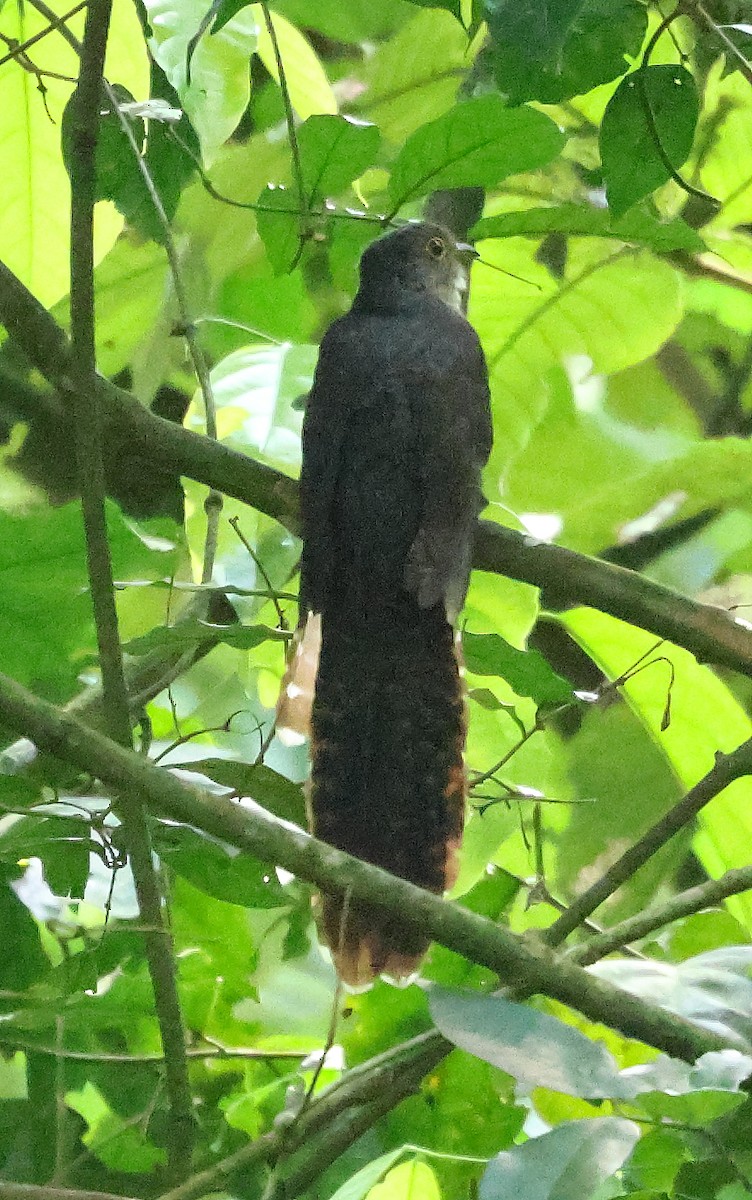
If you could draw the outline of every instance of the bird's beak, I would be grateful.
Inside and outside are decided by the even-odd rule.
[[[469,243],[457,242],[456,245],[456,250],[460,256],[473,260],[479,258],[479,253],[475,247]]]

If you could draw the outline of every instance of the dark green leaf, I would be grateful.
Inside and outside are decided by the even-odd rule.
[[[647,23],[647,9],[637,0],[584,0],[568,26],[552,28],[558,44],[553,47],[549,44],[545,54],[530,56],[518,47],[525,44],[525,31],[521,28],[519,37],[510,36],[507,7],[520,13],[520,6],[511,2],[498,12],[498,0],[487,0],[490,38],[489,59],[499,89],[513,104],[532,99],[546,103],[554,103],[587,92],[596,86],[616,78],[627,70],[627,56],[634,57],[640,49]],[[538,13],[542,6],[532,4]],[[528,9],[528,4],[522,4],[522,11]]]
[[[639,1136],[639,1129],[635,1124],[622,1118],[605,1117],[569,1122],[500,1154],[490,1164],[481,1182],[480,1200],[553,1200],[587,1200],[601,1184],[618,1170],[629,1155]]]
[[[89,822],[79,815],[63,816],[47,816],[40,813],[30,815],[19,820],[0,833],[0,858],[8,864],[35,857],[41,858],[47,882],[54,894],[82,898],[89,872],[89,853],[98,849],[92,840]]]
[[[706,247],[700,235],[679,217],[662,223],[648,212],[636,209],[616,220],[609,210],[574,204],[566,204],[547,208],[533,208],[516,212],[507,212],[479,220],[469,233],[473,240],[519,236],[541,237],[553,232],[571,236],[605,237],[644,246],[659,252],[682,250],[701,253]]]
[[[298,130],[298,143],[306,192],[309,203],[337,194],[375,162],[378,154],[380,135],[376,125],[349,117],[323,114],[309,117]]]
[[[523,58],[530,61],[544,61],[554,57],[563,44],[570,29],[584,5],[585,0],[484,0],[486,18],[492,36],[501,39]]]
[[[564,136],[553,122],[541,113],[530,108],[508,109],[497,95],[486,95],[460,104],[436,120],[417,129],[405,143],[394,165],[389,183],[389,194],[395,209],[409,200],[439,188],[494,185],[510,175],[542,167],[556,156],[564,144]]]
[[[600,152],[609,206],[617,219],[634,204],[668,181],[672,173],[681,167],[691,152],[699,110],[697,89],[692,75],[682,66],[664,64],[643,68],[627,76],[617,88],[604,113],[600,134]]]
[[[245,763],[218,758],[187,762],[182,769],[197,772],[234,791],[237,795],[252,798],[279,817],[302,825],[306,823],[302,785],[293,782],[264,764]]]
[[[251,0],[221,0],[217,7],[217,11],[211,29],[211,33],[215,34],[242,9],[248,6]]]
[[[553,671],[545,658],[537,650],[520,650],[512,646],[499,634],[473,634],[465,632],[463,636],[463,649],[467,669],[474,674],[498,676],[506,680],[519,697],[532,697],[538,705],[567,703],[573,699],[572,689],[567,681]]]
[[[273,908],[287,905],[287,898],[273,868],[264,865],[242,853],[186,826],[164,825],[159,827],[156,849],[171,868],[202,892],[228,903],[251,908]]]
[[[18,877],[19,871],[0,865],[0,929],[2,933],[3,950],[0,954],[0,990],[12,992],[25,990],[49,970],[49,962],[42,948],[36,922],[10,885],[10,880]],[[5,1009],[10,1001],[2,1000],[0,1006]]]

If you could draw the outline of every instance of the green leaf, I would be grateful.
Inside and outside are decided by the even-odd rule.
[[[275,275],[280,275],[290,270],[299,256],[303,229],[302,218],[305,209],[297,188],[268,183],[258,196],[256,218],[258,232]]]
[[[418,11],[392,38],[377,48],[366,75],[370,86],[366,96],[363,115],[377,124],[386,140],[401,145],[409,134],[446,111],[454,104],[461,78],[470,65],[466,33],[449,13],[439,10]]]
[[[186,620],[171,626],[161,626],[125,643],[123,649],[128,654],[141,657],[155,651],[172,650],[183,648],[189,649],[203,643],[218,644],[222,643],[240,650],[250,650],[267,640],[287,640],[288,634],[262,625],[244,626],[237,624],[228,626],[211,624],[207,622]]]
[[[304,826],[306,822],[305,807],[302,786],[288,779],[265,764],[258,764],[238,762],[227,759],[216,758],[189,761],[181,765],[182,769],[204,775],[222,786],[230,788],[238,795],[250,797],[281,818]]]
[[[583,6],[585,0],[483,0],[485,15],[492,36],[499,36],[520,56],[529,61],[543,61],[556,55]]]
[[[674,330],[683,312],[683,294],[679,274],[667,263],[655,259],[646,251],[631,252],[609,249],[598,239],[582,238],[570,243],[564,279],[560,281],[532,258],[529,245],[521,239],[480,243],[482,260],[473,267],[469,313],[484,346],[489,367],[496,440],[487,472],[486,494],[492,501],[499,497],[499,482],[508,475],[510,460],[523,448],[550,404],[551,391],[564,362],[592,374],[613,374],[651,355]],[[523,279],[507,278],[499,271],[512,271]],[[486,262],[501,269],[489,269]],[[648,310],[652,321],[644,320]]]
[[[699,112],[697,89],[692,75],[681,65],[662,64],[643,68],[626,76],[607,105],[600,131],[600,151],[609,207],[617,219],[638,201],[671,179],[671,168],[678,171],[691,153]]]
[[[405,143],[393,167],[389,183],[389,193],[395,210],[411,199],[440,188],[493,185],[510,175],[535,169],[549,163],[564,146],[564,136],[549,118],[532,108],[507,109],[498,96],[488,95],[461,103],[448,113],[416,131]]]
[[[0,990],[9,992],[22,991],[31,986],[48,971],[50,964],[42,948],[36,922],[10,885],[10,881],[18,876],[19,872],[0,863],[0,923],[5,951],[0,957]],[[14,1001],[6,999],[0,1000],[0,1007],[15,1006]]]
[[[543,208],[532,208],[515,212],[507,212],[481,219],[471,230],[469,236],[474,240],[520,236],[541,237],[553,232],[569,236],[582,236],[610,238],[642,246],[663,253],[675,250],[684,250],[697,253],[705,250],[706,246],[699,234],[680,218],[662,222],[647,211],[635,210],[616,220],[610,211],[577,204],[565,204]]]
[[[72,503],[58,509],[34,507],[25,515],[0,514],[0,669],[56,700],[68,699],[76,685],[76,678],[85,661],[97,652],[87,580],[84,535],[80,507]],[[174,560],[171,554],[150,549],[126,522],[116,505],[107,503],[108,529],[116,576],[126,580],[132,573],[143,579],[170,572]],[[64,463],[64,446],[59,447],[57,467]]]
[[[51,889],[58,895],[82,899],[89,873],[89,854],[98,852],[100,846],[92,841],[90,823],[79,814],[64,816],[48,815],[42,812],[31,814],[0,831],[0,859],[10,864],[34,857],[40,858],[44,866],[45,878]]]
[[[647,25],[647,10],[638,0],[585,0],[567,9],[566,3],[560,5],[559,20],[548,25],[540,52],[535,54],[536,41],[528,38],[526,27],[542,20],[544,6],[528,0],[521,5],[512,0],[486,0],[486,11],[491,41],[489,56],[496,83],[511,104],[531,100],[551,104],[582,94],[623,74],[627,68],[627,56],[634,57],[639,52]]]
[[[300,462],[300,434],[302,419],[299,401],[310,392],[318,353],[318,347],[306,344],[253,345],[230,354],[212,369],[212,381],[222,437],[236,449],[259,456],[271,465],[289,474],[297,473]],[[201,404],[198,396],[188,420]]]
[[[275,908],[284,906],[289,902],[273,868],[186,826],[176,825],[162,825],[158,827],[157,851],[169,866],[199,890],[224,902],[251,908]]]
[[[569,1095],[586,1098],[613,1097],[622,1094],[623,1086],[615,1060],[602,1045],[553,1017],[529,1007],[509,1001],[500,996],[433,986],[429,992],[429,1004],[432,1016],[438,1028],[453,1044],[511,1074],[524,1091],[539,1085]],[[526,1049],[524,1055],[519,1054],[522,1043]]]
[[[154,1167],[166,1162],[166,1152],[149,1141],[142,1129],[142,1123],[127,1122],[110,1107],[101,1091],[92,1082],[87,1082],[80,1090],[66,1092],[65,1099],[67,1106],[80,1115],[87,1125],[87,1130],[81,1139],[93,1155],[113,1170],[133,1174],[152,1171]]]
[[[207,166],[214,159],[220,147],[234,131],[247,106],[250,94],[249,60],[257,45],[257,24],[253,13],[244,9],[227,22],[216,34],[203,33],[195,47],[190,61],[190,83],[188,79],[188,56],[207,11],[207,0],[184,0],[177,6],[170,0],[145,0],[145,10],[152,32],[150,44],[153,55],[177,94],[199,138],[203,158]]]
[[[381,134],[375,125],[350,117],[330,115],[310,116],[299,128],[297,135],[306,192],[309,204],[339,193],[376,161]]]
[[[639,1129],[635,1124],[622,1118],[604,1117],[569,1122],[500,1154],[490,1164],[481,1182],[480,1200],[564,1200],[588,1200],[600,1185],[621,1167],[639,1138]]]
[[[244,8],[249,6],[252,0],[220,0],[211,28],[211,34],[216,34],[238,13]]]
[[[438,8],[446,9],[461,22],[462,18],[461,7],[462,9],[462,0],[409,0],[409,2],[419,7]]]
[[[752,964],[752,945],[719,948],[675,965],[666,962],[658,963],[647,960],[606,960],[589,968],[598,976],[652,1003],[660,1005],[688,1019],[713,1030],[745,1050],[752,1049],[752,980],[748,977]],[[719,1077],[716,1072],[708,1077],[705,1086],[718,1087]],[[711,1069],[727,1069],[722,1057],[711,1061]]]
[[[546,659],[536,650],[520,650],[512,646],[499,634],[475,634],[464,632],[463,637],[463,651],[467,669],[475,674],[499,676],[507,681],[517,695],[531,697],[539,705],[554,705],[572,702],[573,690],[569,683],[553,671]]]

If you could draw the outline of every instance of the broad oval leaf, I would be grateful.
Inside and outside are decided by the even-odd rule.
[[[601,1184],[618,1170],[631,1152],[639,1136],[639,1128],[632,1122],[618,1117],[605,1117],[564,1123],[551,1131],[500,1154],[489,1165],[480,1185],[480,1200],[587,1200]]]
[[[515,1003],[502,997],[465,990],[432,987],[429,992],[429,1003],[432,1016],[438,1028],[453,1044],[509,1073],[524,1091],[539,1086],[581,1098],[613,1097],[622,1093],[618,1069],[612,1056],[602,1045],[555,1018],[525,1005]]]
[[[681,65],[662,64],[643,68],[627,76],[618,87],[606,108],[600,130],[600,151],[609,207],[616,218],[640,200],[670,180],[672,173],[682,166],[690,154],[699,113],[698,92],[692,75]]]
[[[510,175],[539,168],[554,159],[564,144],[565,138],[554,122],[541,113],[529,108],[508,109],[497,95],[488,95],[461,103],[443,116],[415,131],[404,145],[394,165],[389,183],[389,195],[396,210],[407,201],[439,188],[494,185]]]
[[[171,868],[201,891],[224,902],[251,908],[275,908],[285,906],[288,900],[273,868],[216,840],[187,826],[171,824],[161,824],[156,827],[156,848],[158,853]]]
[[[368,1200],[421,1200],[441,1200],[441,1194],[435,1173],[426,1162],[414,1158],[392,1168],[383,1180],[368,1193]]]
[[[381,135],[376,125],[349,117],[323,114],[309,117],[299,129],[297,136],[308,203],[340,192],[376,161]]]
[[[53,304],[69,291],[69,182],[60,151],[60,124],[64,108],[73,89],[70,80],[78,74],[78,56],[61,35],[54,31],[46,35],[31,59],[60,78],[45,77],[43,93],[34,74],[11,61],[0,68],[0,170],[3,182],[3,199],[0,208],[0,258],[46,306]],[[127,87],[134,95],[148,93],[148,63],[138,17],[132,4],[114,4],[106,66],[108,78]],[[2,56],[14,42],[22,42],[48,28],[49,22],[30,5],[5,4],[0,17]],[[95,215],[95,255],[97,262],[111,248],[122,228],[122,218],[108,205],[99,205]],[[77,13],[66,24],[76,37],[82,36],[84,13]],[[52,9],[61,16],[68,10],[62,0],[53,0]]]

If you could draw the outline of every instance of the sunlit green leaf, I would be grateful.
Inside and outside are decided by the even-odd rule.
[[[248,103],[250,92],[249,59],[256,47],[257,22],[250,9],[244,8],[215,34],[205,31],[194,46],[194,41],[201,28],[208,7],[204,0],[188,0],[177,7],[168,0],[146,0],[145,9],[152,33],[151,46],[153,54],[176,92],[199,138],[204,162],[211,163],[220,147],[234,131]]]
[[[274,10],[272,19],[291,103],[296,113],[303,120],[317,113],[336,113],[338,109],[337,101],[325,71],[309,41],[298,29]],[[276,56],[266,24],[261,18],[258,6],[254,6],[258,21],[258,53],[270,75],[279,82],[279,73]]]
[[[467,669],[476,674],[500,676],[506,680],[518,695],[531,697],[540,705],[569,703],[572,699],[572,688],[563,678],[554,672],[544,657],[536,650],[520,650],[510,645],[498,634],[474,634],[465,632],[463,636],[463,648]]]
[[[396,209],[410,199],[435,189],[496,184],[508,176],[537,168],[551,161],[563,146],[565,139],[554,123],[541,113],[529,108],[507,109],[498,96],[489,95],[459,104],[450,112],[418,130],[407,140],[393,167],[389,183],[389,194]]]

